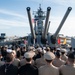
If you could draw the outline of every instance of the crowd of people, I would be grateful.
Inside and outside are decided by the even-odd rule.
[[[72,47],[67,48],[69,49],[67,53],[67,50],[64,48],[57,48],[51,49],[51,48],[47,46],[48,47],[43,47],[43,48],[39,46],[36,47],[32,46],[27,46],[29,47],[24,46],[20,47],[20,46],[13,47],[13,46],[9,48],[6,44],[5,46],[1,46],[0,49],[0,75],[75,75],[75,50],[72,50]]]

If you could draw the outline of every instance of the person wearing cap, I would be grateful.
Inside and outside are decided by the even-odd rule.
[[[56,54],[56,56],[52,63],[54,66],[59,67],[67,62],[65,62],[65,61],[61,59],[61,53],[60,52],[56,52],[55,56]]]
[[[41,58],[42,54],[41,51],[42,53],[42,48],[40,47],[39,46],[36,50],[36,54],[33,59],[35,60],[39,58]]]
[[[75,75],[75,54],[74,53],[70,53],[68,56],[68,60],[66,65],[62,65],[59,69],[60,75]]]
[[[16,51],[11,49],[7,49],[7,54],[8,54],[12,53],[13,57],[12,65],[13,64],[15,66],[19,67],[20,63],[20,60],[18,59],[16,59]]]
[[[20,60],[20,66],[22,66],[26,64],[26,60],[25,55],[24,53],[24,58]],[[32,58],[31,64],[34,65],[34,60]],[[32,54],[33,54],[34,57],[34,52],[30,51],[28,51]]]
[[[45,60],[44,59],[44,53],[46,53],[46,51],[45,50],[41,50],[40,52],[41,54],[41,58],[37,58],[35,61],[35,65],[39,68],[39,67],[44,65],[47,64]]]
[[[10,51],[7,51],[5,64],[0,67],[0,75],[18,75],[18,68],[12,64],[13,59],[13,55],[12,51],[8,50]]]
[[[68,57],[66,55],[66,49],[62,49],[60,50],[61,54],[61,59],[65,61],[67,61]]]
[[[38,70],[35,66],[31,65],[33,56],[34,55],[30,52],[26,52],[25,54],[26,64],[23,66],[21,66],[18,72],[20,72],[17,74],[22,75],[38,75]]]
[[[56,48],[56,52],[60,52],[60,48]]]
[[[52,61],[54,60],[55,56],[52,52],[48,52],[44,54],[44,59],[46,60],[47,64],[43,66],[42,65],[39,69],[39,75],[59,75],[59,71],[58,68],[52,65]]]

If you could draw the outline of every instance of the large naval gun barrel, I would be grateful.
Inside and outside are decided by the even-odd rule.
[[[47,33],[48,33],[51,21],[49,21],[47,29]]]
[[[52,44],[53,43],[55,43],[55,41],[53,42],[52,40],[55,39],[57,39],[55,38],[59,35],[58,34],[60,31],[63,25],[69,14],[72,9],[73,8],[69,7],[68,8],[60,24],[54,35],[51,37]]]
[[[27,7],[27,11],[29,20],[31,31],[31,33],[34,40],[36,38],[35,33],[33,28],[31,16],[30,11],[30,7]]]
[[[48,7],[47,10],[46,18],[45,23],[45,27],[44,32],[42,36],[42,38],[46,39],[47,34],[48,30],[47,32],[48,26],[49,17],[50,13],[51,7]]]

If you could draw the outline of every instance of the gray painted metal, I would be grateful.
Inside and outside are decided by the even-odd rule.
[[[27,12],[30,25],[31,31],[31,33],[34,40],[36,38],[35,33],[33,28],[31,16],[30,11],[30,7],[27,7]]]
[[[47,10],[46,18],[45,23],[45,30],[44,28],[43,38],[46,39],[47,35],[47,30],[49,18],[51,7],[48,7]]]
[[[60,24],[58,28],[53,36],[53,37],[57,37],[57,36],[61,29],[68,16],[70,12],[72,9],[73,8],[69,7],[68,8]]]

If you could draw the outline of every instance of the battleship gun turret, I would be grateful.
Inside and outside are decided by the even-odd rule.
[[[47,37],[47,30],[48,26],[49,18],[51,7],[48,7],[47,10],[46,18],[45,23],[45,27],[44,32],[42,36],[42,39],[46,39]]]
[[[31,41],[34,42],[35,42],[35,37],[36,39],[35,33],[33,28],[31,15],[30,12],[30,7],[27,7],[28,18],[29,20],[31,32],[31,37],[30,35],[29,41],[33,40]]]
[[[54,35],[51,36],[51,43],[54,44],[56,43],[56,39],[63,25],[67,18],[69,14],[72,9],[73,8],[69,7],[68,8],[61,22],[59,26],[54,34]]]
[[[30,11],[30,7],[27,7],[27,11],[30,25],[31,31],[31,32],[28,36],[28,45],[37,45],[35,44],[43,45],[43,46],[47,44],[51,47],[55,47],[55,46],[57,43],[57,37],[63,25],[69,14],[72,9],[73,8],[69,7],[68,8],[59,26],[55,33],[52,35],[52,34],[48,32],[50,24],[49,18],[50,14],[51,7],[48,7],[47,9],[47,13],[45,13],[45,10],[44,12],[40,6],[38,10],[38,11],[35,12],[34,19],[34,28],[33,28],[31,16]]]
[[[30,11],[30,7],[27,7],[27,11],[29,20],[31,31],[31,33],[34,40],[35,38],[35,33],[33,28],[31,16]]]

